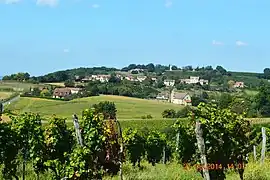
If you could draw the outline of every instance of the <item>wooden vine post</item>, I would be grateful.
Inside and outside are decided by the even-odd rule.
[[[201,163],[203,167],[203,175],[205,180],[210,180],[210,177],[209,172],[207,166],[207,161],[205,153],[205,145],[203,137],[203,132],[201,128],[201,123],[198,121],[196,121],[196,126],[195,130],[197,142],[199,151],[200,151],[201,161]]]
[[[0,121],[2,121],[2,116],[4,109],[3,103],[1,101],[0,104]]]
[[[180,137],[180,132],[177,132],[176,139],[176,151],[180,150],[179,149],[179,145]]]
[[[115,118],[116,125],[117,123],[119,137],[120,139],[120,147],[119,158],[120,156],[119,160],[120,158],[119,162],[120,166],[119,175],[120,180],[123,180],[123,170],[122,172],[123,168],[123,143],[124,143],[122,135],[122,129],[120,124],[118,120],[116,119]]]
[[[254,144],[253,149],[254,160],[255,162],[257,158],[256,151],[256,146]]]
[[[261,164],[265,163],[264,162],[266,149],[266,136],[265,127],[262,127],[262,143],[261,158]]]
[[[79,145],[80,144],[82,147],[83,145],[83,143],[81,135],[79,123],[78,118],[75,113],[73,116],[73,121],[75,129],[76,135],[76,137]]]

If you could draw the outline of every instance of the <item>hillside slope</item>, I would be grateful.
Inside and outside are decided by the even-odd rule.
[[[123,119],[141,119],[141,116],[149,114],[152,115],[153,118],[158,119],[162,118],[161,113],[166,109],[171,108],[177,110],[181,109],[183,106],[152,100],[146,100],[142,99],[119,96],[114,96],[108,95],[110,96],[99,96],[77,99],[68,102],[62,101],[51,100],[36,98],[29,98],[23,97],[18,101],[13,103],[6,108],[10,109],[10,110],[22,113],[23,112],[30,112],[39,113],[44,116],[50,116],[55,113],[58,116],[65,117],[70,119],[73,113],[81,115],[82,110],[90,107],[90,105],[95,104],[102,101],[111,101],[115,102],[117,110],[117,116],[120,120]]]

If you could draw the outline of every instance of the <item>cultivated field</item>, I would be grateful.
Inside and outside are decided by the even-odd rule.
[[[142,116],[150,114],[154,119],[162,119],[161,113],[166,109],[170,109],[180,110],[183,106],[172,104],[165,102],[161,102],[154,100],[146,100],[142,99],[119,96],[113,96],[107,95],[105,96],[99,96],[77,99],[70,101],[65,101],[51,100],[36,98],[28,98],[24,97],[20,98],[20,100],[9,105],[7,108],[18,113],[26,112],[30,112],[39,113],[43,116],[47,117],[53,115],[51,114],[56,114],[60,117],[64,117],[70,119],[73,113],[80,115],[83,110],[90,107],[92,105],[98,103],[102,101],[112,101],[115,103],[117,110],[117,116],[119,120],[141,119]]]

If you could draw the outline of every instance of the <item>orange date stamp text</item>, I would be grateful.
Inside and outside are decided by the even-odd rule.
[[[209,170],[214,170],[229,169],[244,169],[245,167],[245,165],[243,163],[239,164],[230,164],[224,165],[216,163],[207,164],[206,166],[205,166],[201,164],[189,165],[191,164],[185,163],[184,166],[185,169],[190,169],[194,167],[198,170],[208,169]]]

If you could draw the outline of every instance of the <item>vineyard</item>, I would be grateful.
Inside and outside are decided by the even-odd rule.
[[[74,115],[74,126],[68,126],[65,119],[55,116],[51,117],[46,125],[42,124],[43,117],[33,113],[25,113],[11,117],[12,121],[0,123],[0,164],[1,172],[0,179],[53,179],[57,180],[68,179],[84,180],[89,179],[139,179],[139,174],[146,174],[141,179],[158,179],[149,177],[146,172],[153,171],[159,174],[159,178],[170,179],[215,179],[222,180],[229,176],[231,172],[238,172],[238,179],[249,179],[245,176],[246,166],[248,170],[250,162],[256,162],[261,155],[264,165],[268,164],[265,151],[270,144],[265,140],[259,124],[252,126],[244,116],[232,112],[228,109],[221,109],[212,104],[205,104],[201,103],[197,109],[191,112],[187,120],[180,119],[169,123],[164,123],[164,128],[153,129],[130,127],[122,128],[116,117],[116,110],[108,109],[102,109],[97,105],[90,109],[85,109],[80,118]],[[269,136],[270,130],[265,126],[265,135]],[[163,177],[162,173],[170,174],[170,178]],[[157,168],[166,165],[167,170]],[[136,173],[129,176],[127,176],[128,171]],[[261,171],[265,166],[260,166]],[[260,179],[267,179],[265,176]]]

